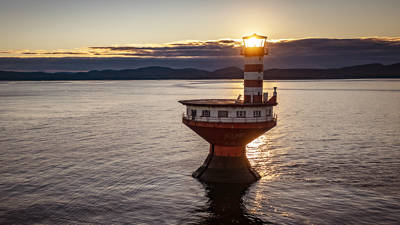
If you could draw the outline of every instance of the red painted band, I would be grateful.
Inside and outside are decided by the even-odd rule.
[[[262,103],[262,95],[253,95],[253,103]],[[251,95],[245,95],[244,98],[244,103],[251,103]]]
[[[244,87],[263,87],[263,80],[244,80]]]
[[[263,70],[263,64],[245,64],[244,68],[244,72],[262,72]]]
[[[218,156],[239,157],[245,154],[245,146],[230,146],[214,145],[214,155]]]
[[[254,95],[253,98],[253,103],[261,103],[262,101],[262,95]]]
[[[272,96],[268,101],[268,103],[272,104],[276,104],[277,102],[277,96]]]
[[[273,128],[276,124],[276,120],[269,121],[263,122],[240,123],[234,122],[227,123],[219,122],[206,122],[191,120],[183,117],[182,122],[199,135],[204,139],[211,144],[217,145],[228,146],[245,146],[253,140],[264,133]]]

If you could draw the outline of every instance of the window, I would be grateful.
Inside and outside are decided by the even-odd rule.
[[[202,110],[202,115],[200,116],[205,117],[210,117],[210,110]]]
[[[246,116],[246,111],[237,111],[236,113],[238,118],[245,118]]]
[[[218,111],[218,117],[228,117],[228,111]]]
[[[261,117],[261,111],[253,111],[253,116],[256,117]]]
[[[196,117],[196,110],[191,110],[191,115],[192,117]]]

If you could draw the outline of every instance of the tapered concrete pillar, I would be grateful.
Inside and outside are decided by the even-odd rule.
[[[210,147],[210,151],[208,156],[201,167],[200,167],[191,175],[196,178],[202,181],[206,182],[217,183],[250,183],[254,182],[259,179],[260,179],[260,175],[252,168],[246,156],[246,146],[236,146],[230,147],[222,146],[218,146],[211,144]]]

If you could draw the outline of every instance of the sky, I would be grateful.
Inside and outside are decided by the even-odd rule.
[[[399,47],[400,39],[400,0],[249,0],[245,1],[227,0],[170,0],[67,0],[0,0],[0,58],[18,57],[30,58],[37,57],[118,57],[154,59],[178,59],[188,62],[187,58],[201,58],[226,60],[221,57],[234,57],[240,45],[240,38],[245,35],[256,33],[269,36],[270,45],[275,51],[275,63],[270,63],[270,67],[300,67],[304,66],[323,67],[346,65],[347,60],[337,58],[339,63],[326,63],[334,57],[352,58],[361,47],[368,48],[363,54],[375,52],[380,56],[367,55],[363,60],[359,54],[352,63],[376,62],[383,63],[392,63],[400,60],[396,55]],[[307,55],[318,55],[325,54],[324,62],[310,62],[305,58],[298,59],[305,63],[296,63],[294,58],[300,49],[308,49],[300,53]],[[276,59],[280,55],[285,55],[286,61],[290,54],[292,59],[286,63],[282,59]],[[343,49],[333,54],[337,43]],[[0,69],[4,69],[3,64],[0,59]],[[332,52],[326,51],[330,48]]]

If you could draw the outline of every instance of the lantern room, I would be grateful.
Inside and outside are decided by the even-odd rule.
[[[255,34],[252,35],[243,37],[243,44],[241,54],[245,56],[263,56],[268,54],[266,43],[266,38],[268,37]]]

